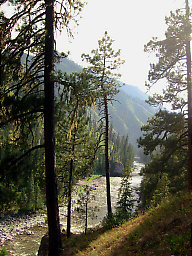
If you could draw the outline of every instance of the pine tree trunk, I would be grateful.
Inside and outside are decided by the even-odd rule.
[[[70,237],[71,221],[71,199],[72,195],[71,197],[72,189],[72,179],[73,163],[73,159],[71,159],[70,165],[69,180],[68,196],[68,208],[67,223],[67,235],[68,239]]]
[[[55,155],[55,149],[54,126],[54,82],[51,77],[51,73],[53,72],[54,68],[54,31],[53,27],[54,21],[54,0],[45,0],[46,10],[46,14],[45,27],[46,31],[45,44],[45,57],[44,80],[45,91],[44,114],[44,124],[45,146],[45,160],[46,182],[46,188],[47,210],[48,221],[49,239],[49,256],[55,256],[59,255],[59,251],[61,247],[60,225],[59,222],[59,213],[57,191],[56,166]]]
[[[112,212],[111,203],[110,186],[110,179],[109,168],[109,164],[108,147],[109,136],[108,134],[109,128],[108,107],[106,95],[104,95],[104,105],[105,111],[104,109],[105,117],[105,122],[106,120],[105,129],[105,161],[106,179],[107,197],[107,203],[108,215],[110,216]]]
[[[72,192],[72,185],[73,169],[73,160],[71,157],[70,165],[69,176],[69,180],[68,197],[68,207],[67,224],[67,235],[68,239],[70,237],[71,221],[71,208]],[[72,153],[74,156],[75,145],[76,129],[74,129],[74,133],[72,148]]]
[[[85,236],[87,233],[88,219],[88,195],[86,199],[85,210]]]

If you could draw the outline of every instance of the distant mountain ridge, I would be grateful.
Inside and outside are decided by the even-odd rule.
[[[129,95],[134,96],[132,97],[137,97],[143,100],[146,100],[148,97],[149,96],[137,87],[132,85],[124,84],[121,82],[120,81],[121,89],[121,90],[125,92]]]
[[[145,93],[135,86],[124,84],[120,81],[121,86],[120,91],[116,96],[113,104],[109,106],[110,122],[113,126],[114,130],[121,135],[129,135],[129,141],[133,146],[136,152],[137,150],[137,145],[136,141],[142,134],[140,128],[143,125],[147,123],[147,119],[155,113],[155,109],[146,103],[145,100],[149,97]],[[63,72],[71,73],[73,71],[82,72],[82,67],[67,58],[61,60],[61,62],[57,65],[57,69],[59,69]]]
[[[79,65],[73,61],[68,59],[69,58],[63,58],[60,63],[57,64],[57,69],[59,69],[64,72],[70,73],[74,71],[81,72],[83,68]],[[149,96],[138,88],[138,87],[131,85],[126,84],[120,81],[119,81],[121,88],[121,89],[129,95],[134,96],[132,97],[137,97],[143,100],[146,100],[148,97]]]
[[[71,73],[76,71],[77,72],[81,72],[83,68],[79,65],[73,61],[68,59],[69,58],[62,58],[60,62],[56,64],[57,69],[58,69],[62,71],[67,73]]]

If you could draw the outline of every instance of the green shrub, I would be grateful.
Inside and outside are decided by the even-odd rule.
[[[130,218],[130,215],[129,214],[125,214],[119,215],[117,212],[116,214],[112,214],[109,216],[110,215],[105,216],[102,222],[102,226],[107,229],[111,229],[113,228],[121,225],[125,222]]]
[[[111,229],[115,227],[120,225],[119,221],[117,220],[119,219],[117,219],[115,214],[111,214],[106,216],[105,216],[102,222],[102,226],[107,229]]]
[[[1,251],[0,249],[0,256],[8,256],[9,254],[5,248],[4,246]]]
[[[178,234],[174,235],[170,233],[167,239],[167,241],[169,245],[169,247],[172,253],[174,253],[174,255],[187,255],[188,251],[189,244],[190,238],[190,231],[183,234]]]

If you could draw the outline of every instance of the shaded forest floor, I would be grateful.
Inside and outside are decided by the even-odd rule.
[[[192,200],[191,194],[188,193],[178,196],[165,201],[159,206],[153,209],[148,210],[145,214],[142,214],[132,219],[120,226],[109,230],[102,228],[87,231],[87,234],[73,235],[67,240],[66,235],[62,235],[63,250],[61,254],[62,256],[79,255],[88,255],[123,256],[152,255],[156,256],[161,255],[166,256],[170,255],[188,256],[192,255],[190,252],[191,234],[192,212],[192,208],[191,204]],[[46,253],[40,255],[47,255]]]

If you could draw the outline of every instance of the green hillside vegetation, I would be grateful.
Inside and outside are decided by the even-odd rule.
[[[68,59],[68,58],[64,58],[59,62],[61,63],[57,63],[57,69],[61,70],[63,72],[72,73],[74,71],[80,72],[82,71],[82,67],[80,66],[76,63],[71,60]]]
[[[147,95],[139,89],[137,87],[126,84],[119,82],[121,86],[119,93],[115,96],[115,100],[112,105],[109,106],[110,121],[113,126],[114,130],[122,136],[129,135],[129,140],[133,147],[136,153],[138,149],[136,141],[142,134],[140,129],[142,125],[147,124],[147,119],[151,117],[155,113],[155,109],[145,102]],[[75,71],[79,72],[82,71],[82,67],[70,60],[64,57],[58,65],[57,63],[57,68],[63,72],[71,73],[71,72]],[[91,111],[94,118],[98,116],[95,110]]]
[[[111,117],[111,123],[112,123],[115,130],[117,132],[122,135],[129,134],[129,138],[131,143],[135,149],[136,150],[137,148],[136,141],[142,134],[140,129],[142,125],[146,124],[148,118],[152,116],[155,112],[153,108],[146,104],[145,101],[140,99],[136,97],[133,97],[129,95],[122,90],[120,90],[115,99],[116,99],[113,104],[109,109]]]
[[[120,81],[121,88],[125,93],[130,95],[134,97],[136,97],[143,100],[144,102],[148,97],[149,96],[138,88],[138,87],[130,85],[125,84],[121,82]]]
[[[2,216],[8,214],[23,212],[34,210],[44,207],[45,203],[45,188],[44,159],[43,154],[44,150],[43,137],[43,115],[40,108],[40,114],[37,116],[34,114],[33,124],[27,125],[31,120],[25,120],[26,128],[19,131],[19,126],[15,126],[11,124],[4,127],[2,120],[0,134],[1,141],[0,154],[1,180],[0,184],[1,200],[0,208]],[[58,191],[59,201],[63,199],[66,195],[66,187],[68,183],[68,174],[69,170],[68,162],[71,156],[72,148],[72,142],[69,138],[68,131],[73,128],[73,125],[75,114],[71,116],[68,114],[76,110],[75,105],[76,100],[75,95],[68,104],[67,101],[68,93],[66,92],[66,98],[61,101],[62,90],[56,87],[55,92],[56,97],[55,101],[56,105],[55,112],[56,124],[55,128],[56,140],[56,153],[58,157],[57,162],[58,184]],[[78,126],[79,132],[75,132],[77,125],[77,119],[75,129],[71,130],[71,134],[75,134],[76,140],[82,140],[75,148],[76,157],[74,162],[76,163],[77,171],[73,173],[78,176],[73,178],[74,184],[80,177],[85,175],[85,170],[87,171],[86,175],[92,171],[104,174],[105,167],[104,162],[104,148],[101,144],[96,157],[89,152],[90,149],[97,151],[97,145],[90,147],[89,142],[93,139],[97,140],[99,132],[96,132],[98,123],[97,122],[100,118],[95,110],[91,108],[92,117],[87,116],[88,108],[86,104],[86,111],[79,112]],[[119,130],[119,136],[113,127],[113,132],[110,139],[110,160],[112,165],[114,160],[114,162],[120,162],[125,167],[127,160],[133,164],[134,154],[130,140],[127,136],[126,129],[124,134]],[[28,104],[32,109],[35,102],[39,108],[43,101],[40,94],[38,102],[33,95],[22,103],[16,99],[16,107],[11,108],[11,99],[16,96],[13,93],[12,96],[6,95],[7,99],[4,101],[5,107],[13,111],[13,118],[17,118],[14,113],[20,111],[19,106],[23,107],[25,111]],[[80,72],[82,68],[72,61],[66,58],[62,58],[56,68],[71,74],[73,70]],[[75,73],[65,78],[69,83],[75,79],[79,81],[81,73]],[[22,64],[24,65],[27,55],[23,53]],[[29,55],[29,63],[32,63],[34,57]],[[90,167],[95,159],[94,170]],[[81,85],[79,90],[78,97],[81,97]],[[9,120],[8,110],[6,118]],[[120,147],[124,145],[126,150]],[[72,90],[69,96],[72,97]],[[87,142],[83,142],[82,137]],[[126,158],[123,156],[127,154]],[[2,111],[3,120],[4,116]]]
[[[98,228],[88,231],[87,236],[84,234],[77,235],[73,234],[69,240],[63,233],[62,237],[62,241],[64,249],[62,255],[76,255],[80,256],[85,255],[99,256],[97,255],[113,256],[117,255],[126,256],[153,255],[158,256],[162,255],[167,256],[173,255],[184,256],[190,256],[190,232],[192,217],[191,198],[191,194],[187,193],[183,193],[182,195],[169,198],[165,200],[155,208],[151,208],[143,214],[140,214],[122,225],[108,230],[104,228]],[[47,255],[45,252],[39,255]]]

